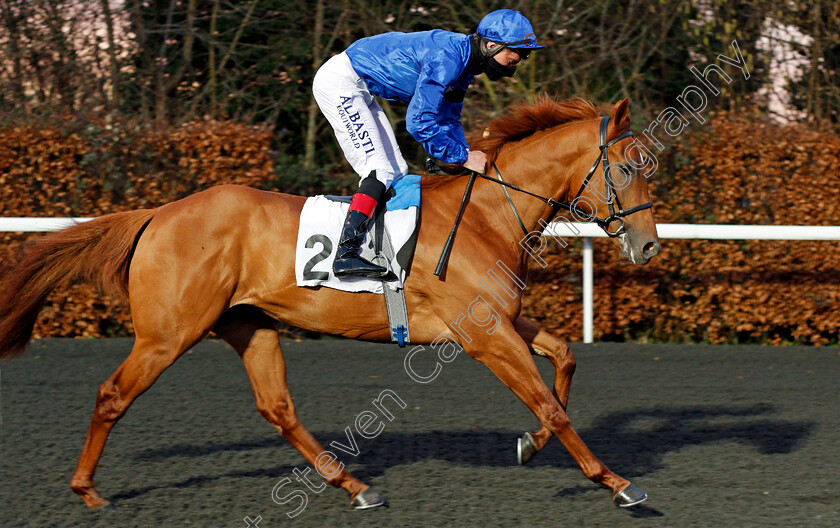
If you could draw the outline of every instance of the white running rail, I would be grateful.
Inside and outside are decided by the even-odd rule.
[[[657,224],[657,232],[660,239],[750,240],[772,240],[795,241],[813,240],[826,241],[840,241],[840,226],[758,225],[681,224]],[[543,236],[571,237],[575,236],[584,238],[583,249],[583,343],[593,343],[593,253],[592,238],[607,236],[600,227],[592,223],[576,223],[564,224],[554,221],[545,230]]]
[[[92,220],[92,218],[83,218],[79,217],[71,218],[66,217],[60,218],[13,217],[2,217],[0,220],[0,232],[46,232],[59,230],[70,226],[76,223]]]

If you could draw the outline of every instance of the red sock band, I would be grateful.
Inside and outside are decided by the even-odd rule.
[[[366,216],[371,217],[377,205],[377,201],[373,198],[367,195],[360,193],[356,193],[353,197],[349,209],[351,211],[359,211],[365,214]]]

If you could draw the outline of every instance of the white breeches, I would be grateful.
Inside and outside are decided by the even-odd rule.
[[[392,128],[383,110],[369,91],[365,83],[354,70],[345,52],[331,58],[318,69],[313,82],[314,97],[322,112],[330,123],[346,158],[360,178],[365,178],[375,169],[377,178],[389,188],[392,183],[408,174],[408,166],[401,153]]]

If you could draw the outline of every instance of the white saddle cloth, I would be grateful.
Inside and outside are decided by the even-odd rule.
[[[296,246],[295,271],[297,285],[309,287],[322,286],[349,292],[364,292],[383,293],[382,280],[362,277],[345,277],[339,280],[332,272],[333,263],[345,218],[349,207],[349,203],[335,201],[319,195],[307,199],[301,213],[300,224]],[[396,257],[386,264],[384,256],[377,258],[374,253],[373,228],[368,231],[362,246],[362,257],[369,261],[390,268],[397,279],[387,284],[394,290],[401,289],[407,272],[399,262],[401,250],[408,244],[414,244],[414,235],[419,214],[419,206],[411,206],[406,208],[386,211],[384,223],[389,234],[393,249]],[[406,247],[406,251],[414,248]]]

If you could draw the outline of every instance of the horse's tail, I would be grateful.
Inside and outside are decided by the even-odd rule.
[[[37,316],[52,291],[66,281],[75,278],[101,285],[104,289],[128,297],[128,272],[135,245],[145,227],[155,214],[155,210],[148,209],[106,215],[45,236],[37,241],[24,257],[23,261],[9,270],[0,279],[0,359],[13,358],[22,354],[31,338]]]

